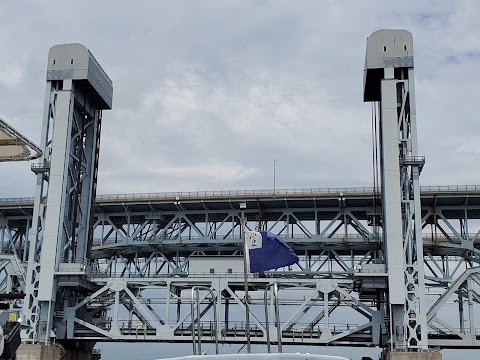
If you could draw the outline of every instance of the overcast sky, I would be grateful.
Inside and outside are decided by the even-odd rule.
[[[98,185],[98,194],[118,193],[238,189],[269,189],[273,187],[273,163],[276,158],[276,188],[337,187],[372,186],[371,104],[362,102],[362,85],[366,38],[374,31],[383,28],[404,28],[413,32],[414,40],[419,152],[427,158],[421,178],[421,185],[480,184],[480,124],[478,110],[480,99],[480,2],[476,1],[204,1],[79,1],[75,2],[2,0],[0,7],[0,116],[36,143],[40,142],[48,49],[55,44],[77,42],[89,48],[114,82],[113,110],[104,112]],[[35,178],[27,162],[0,165],[0,197],[34,196]]]
[[[40,142],[48,49],[55,44],[77,42],[86,44],[114,82],[113,110],[104,112],[98,194],[235,189],[269,189],[273,187],[273,163],[276,158],[276,187],[284,188],[372,186],[371,103],[362,103],[362,83],[366,39],[373,31],[383,28],[406,28],[414,37],[419,152],[426,157],[426,165],[421,177],[421,185],[458,184],[480,184],[478,135],[480,126],[478,113],[480,73],[480,3],[473,1],[342,1],[83,1],[69,6],[63,1],[1,1],[0,116],[36,143]],[[28,163],[2,164],[0,175],[0,197],[34,195],[35,178]]]

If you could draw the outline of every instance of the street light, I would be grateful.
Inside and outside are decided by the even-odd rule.
[[[277,159],[274,159],[273,162],[273,191],[275,195],[276,192],[276,165]]]

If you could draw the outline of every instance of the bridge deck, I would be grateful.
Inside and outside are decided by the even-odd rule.
[[[351,188],[326,188],[292,189],[260,190],[199,191],[193,192],[136,193],[130,194],[114,194],[97,196],[96,201],[97,209],[110,213],[125,212],[125,206],[132,212],[171,211],[183,210],[188,211],[214,212],[224,210],[239,209],[239,202],[247,202],[247,211],[269,210],[285,208],[296,209],[337,209],[339,205],[338,199],[343,197],[348,208],[355,208],[365,210],[373,207],[374,189],[369,187],[353,187]],[[452,185],[448,186],[421,186],[421,195],[422,207],[441,206],[450,211],[445,215],[462,218],[465,214],[458,210],[468,209],[468,217],[473,218],[480,218],[480,185]],[[32,214],[34,197],[21,197],[19,198],[0,198],[0,210],[3,216],[23,216]],[[377,190],[377,198],[381,199]]]

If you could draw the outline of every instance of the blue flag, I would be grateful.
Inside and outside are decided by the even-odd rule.
[[[279,236],[267,231],[256,232],[252,231],[245,231],[245,238],[246,244],[248,251],[249,272],[257,272],[279,268],[297,263],[300,260],[291,247],[282,240]]]

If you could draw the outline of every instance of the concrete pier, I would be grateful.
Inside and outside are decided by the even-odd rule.
[[[48,360],[46,359],[55,360],[60,360],[63,352],[61,348],[56,346],[49,345],[33,344],[21,344],[17,352],[17,360]]]
[[[380,360],[442,360],[442,356],[441,352],[413,352],[393,351],[393,352],[390,351],[382,353]]]
[[[17,360],[96,360],[100,359],[98,354],[92,355],[92,351],[86,351],[71,349],[64,349],[58,346],[53,345],[31,344],[21,344],[17,352]]]

